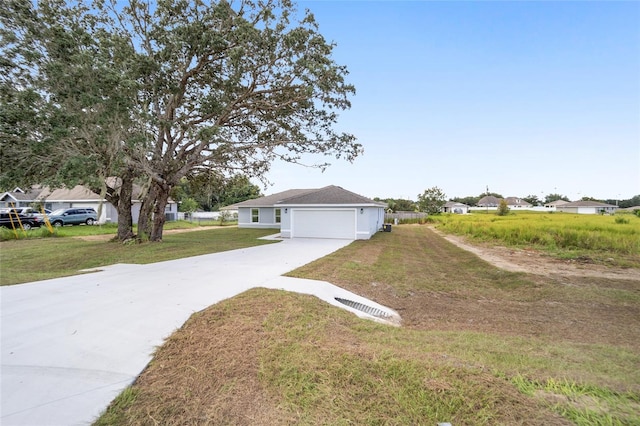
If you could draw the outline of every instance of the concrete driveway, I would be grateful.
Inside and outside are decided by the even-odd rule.
[[[146,265],[119,264],[107,267],[100,272],[0,288],[1,308],[1,387],[0,424],[5,425],[65,425],[90,424],[124,388],[130,384],[149,362],[156,347],[195,312],[254,287],[281,288],[313,294],[338,306],[335,297],[347,298],[384,309],[378,305],[329,284],[283,277],[281,275],[349,244],[348,240],[292,239],[273,244]],[[346,308],[362,316],[360,311]]]

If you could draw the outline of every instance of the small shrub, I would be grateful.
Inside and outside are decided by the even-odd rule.
[[[616,216],[615,219],[615,223],[618,224],[627,224],[629,223],[629,219],[622,216]]]
[[[229,221],[231,217],[231,213],[230,212],[226,210],[221,210],[219,216],[219,223],[221,227],[225,222]]]
[[[509,212],[510,210],[505,200],[503,199],[502,198],[498,207],[497,212],[496,214],[499,216],[506,216]]]

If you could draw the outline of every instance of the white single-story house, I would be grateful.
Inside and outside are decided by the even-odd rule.
[[[443,210],[446,213],[465,214],[469,213],[470,206],[463,203],[456,202],[452,201],[449,201],[445,203]]]
[[[507,205],[510,209],[528,209],[532,207],[533,207],[532,204],[520,198],[516,197],[506,197],[505,201]]]
[[[568,201],[560,199],[559,199],[545,204],[544,205],[545,209],[552,210],[550,211],[555,211],[559,205],[560,206],[561,206],[566,204],[570,202]]]
[[[0,208],[11,207],[26,207],[40,205],[49,210],[55,210],[65,208],[92,208],[98,212],[100,201],[100,195],[81,185],[70,188],[63,188],[53,189],[35,186],[27,191],[18,188],[0,195]],[[107,201],[102,199],[102,213],[98,223],[118,222],[117,208]],[[134,185],[134,191],[132,203],[132,216],[134,224],[138,220],[141,204],[139,197],[141,190],[140,186]],[[165,214],[168,220],[178,220],[178,206],[176,202],[170,199],[165,209]]]
[[[328,186],[320,189],[293,189],[224,207],[223,210],[238,209],[238,227],[243,228],[266,228],[279,229],[282,238],[331,238],[357,240],[369,238],[383,228],[386,203],[377,202],[337,186]]]
[[[584,214],[599,214],[603,213],[610,214],[614,214],[618,208],[617,206],[595,201],[578,201],[574,202],[571,202],[559,205],[556,205],[556,211],[561,212]]]

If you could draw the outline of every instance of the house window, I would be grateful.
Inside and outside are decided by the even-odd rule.
[[[277,208],[279,209],[275,209],[275,223],[281,223],[281,209]]]
[[[259,209],[255,208],[253,209],[251,209],[251,219],[252,223],[258,223],[259,221]]]

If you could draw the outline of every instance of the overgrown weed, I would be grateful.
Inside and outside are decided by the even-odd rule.
[[[546,214],[518,212],[504,217],[475,214],[450,216],[438,222],[437,227],[443,231],[466,236],[479,241],[496,242],[510,246],[521,247],[535,247],[566,258],[575,258],[584,256],[587,251],[592,261],[611,263],[612,260],[624,266],[640,266],[640,221],[620,216],[565,214]]]

